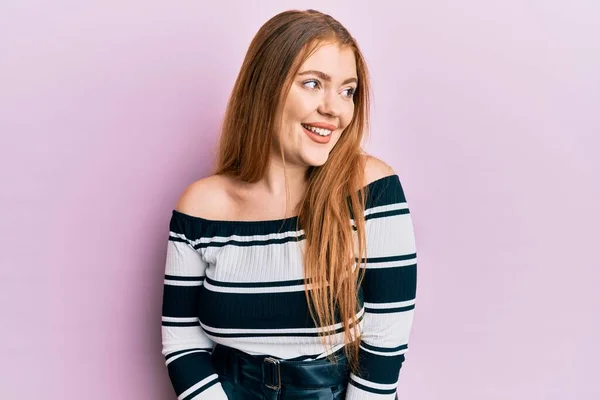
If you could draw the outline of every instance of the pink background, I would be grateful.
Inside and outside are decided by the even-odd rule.
[[[0,4],[0,171],[1,265],[0,394],[1,399],[174,399],[160,352],[160,310],[169,214],[184,187],[207,174],[225,104],[249,42],[262,23],[287,8],[318,8],[341,20],[358,39],[371,69],[375,96],[372,137],[367,150],[388,162],[400,174],[413,212],[420,262],[417,313],[399,391],[402,399],[528,399],[600,399],[600,296],[599,226],[600,180],[600,4],[596,1],[445,1],[395,2],[369,7],[362,1],[262,1],[260,7],[247,2],[98,1],[94,2],[9,0]]]

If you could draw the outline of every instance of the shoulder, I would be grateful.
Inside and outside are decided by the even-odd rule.
[[[367,156],[365,167],[364,179],[367,184],[364,186],[369,186],[369,196],[368,201],[371,207],[388,205],[396,203],[405,203],[406,199],[403,188],[398,175],[390,166],[383,161],[373,156]]]
[[[365,156],[364,184],[365,186],[379,179],[392,175],[396,174],[392,167],[380,159],[370,155]]]
[[[191,216],[209,219],[217,218],[223,213],[223,209],[227,209],[231,202],[228,189],[229,185],[229,178],[219,175],[213,175],[194,182],[187,186],[178,199],[175,209],[180,212]]]

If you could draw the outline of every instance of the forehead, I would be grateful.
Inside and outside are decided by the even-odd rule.
[[[352,49],[346,46],[343,47],[336,43],[326,43],[319,46],[308,58],[301,66],[298,72],[302,72],[308,70],[317,70],[325,73],[329,75],[335,80],[342,80],[357,76],[356,67],[356,61],[354,53]]]

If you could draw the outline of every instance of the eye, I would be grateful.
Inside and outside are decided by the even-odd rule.
[[[310,89],[316,89],[320,87],[320,85],[319,81],[315,80],[308,80],[303,82],[303,86],[307,87],[308,86],[306,85],[314,84],[314,86],[312,87],[308,87]]]
[[[356,88],[350,88],[343,90],[347,92],[348,92],[345,97],[350,98],[352,98],[354,95],[356,91]]]

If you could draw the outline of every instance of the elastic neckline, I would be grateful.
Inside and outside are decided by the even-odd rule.
[[[282,219],[260,220],[226,220],[208,219],[197,216],[193,216],[173,209],[173,213],[180,216],[201,222],[207,223],[230,224],[243,224],[247,225],[258,224],[284,223],[290,221],[294,221],[298,219],[298,215]]]
[[[248,227],[253,226],[271,226],[285,224],[295,224],[298,219],[298,215],[281,219],[259,220],[227,220],[209,219],[197,216],[193,216],[174,209],[172,209],[173,215],[194,221],[200,222],[206,224],[214,224],[236,226],[244,226]],[[382,184],[386,181],[398,177],[397,173],[392,175],[388,175],[377,179],[362,188],[370,188],[376,185]]]

